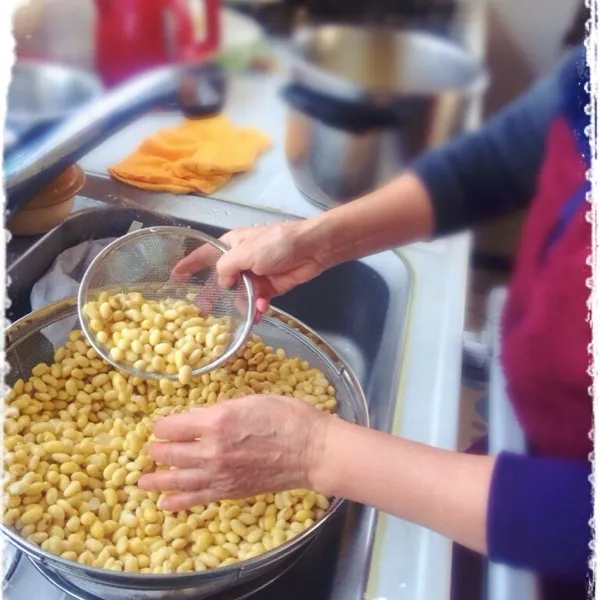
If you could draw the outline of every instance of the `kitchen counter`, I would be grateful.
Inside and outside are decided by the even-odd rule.
[[[397,251],[409,265],[413,276],[412,306],[393,430],[394,434],[448,449],[456,449],[457,441],[462,350],[462,338],[470,244],[470,235],[464,234],[428,243],[413,244]],[[259,127],[272,137],[275,147],[260,160],[254,171],[239,177],[215,195],[219,199],[267,208],[302,217],[314,215],[320,210],[305,200],[296,188],[287,169],[283,152],[285,109],[278,96],[281,80],[279,75],[254,74],[240,77],[233,81],[225,111],[235,122]],[[438,600],[450,598],[451,543],[441,536],[404,520],[381,514],[378,520],[366,593],[367,600]],[[106,142],[79,163],[88,172],[106,174],[106,168],[131,152],[146,136],[181,119],[176,113],[155,113],[140,119]],[[455,33],[475,54],[482,55],[485,36],[485,1],[465,2]],[[191,196],[175,197],[157,194],[148,196],[147,208],[189,220],[202,214],[204,199]],[[480,117],[480,103],[475,102],[466,117],[465,128],[477,127]]]

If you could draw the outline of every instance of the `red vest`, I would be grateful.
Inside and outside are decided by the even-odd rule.
[[[541,455],[586,460],[593,446],[589,436],[592,425],[592,400],[589,390],[593,380],[587,371],[590,360],[588,349],[591,339],[587,302],[590,295],[588,286],[591,270],[588,260],[591,250],[591,226],[585,217],[589,207],[587,202],[581,204],[545,257],[541,256],[549,236],[560,220],[565,201],[573,196],[585,183],[585,165],[569,125],[560,117],[552,126],[549,134],[545,159],[538,183],[538,189],[523,230],[520,250],[503,319],[503,339],[502,358],[507,380],[508,393],[533,450]]]

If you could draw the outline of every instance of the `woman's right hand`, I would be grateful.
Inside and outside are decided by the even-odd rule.
[[[232,287],[242,272],[250,272],[257,298],[257,311],[262,314],[267,311],[272,298],[282,294],[315,277],[328,267],[324,252],[309,233],[308,221],[295,221],[248,228],[235,229],[224,235],[220,240],[231,249],[221,257],[216,266],[219,278],[219,284],[223,287]],[[189,276],[204,266],[204,258],[200,249],[185,257],[174,269],[173,274],[182,277]]]

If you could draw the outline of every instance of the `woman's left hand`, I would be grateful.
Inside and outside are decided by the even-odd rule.
[[[167,510],[177,511],[213,501],[248,497],[256,494],[296,488],[312,488],[313,473],[321,460],[328,428],[332,417],[297,399],[271,395],[255,395],[166,417],[156,422],[154,432],[157,438],[165,441],[151,443],[150,455],[157,463],[178,468],[145,475],[139,480],[139,487],[151,491],[173,492],[164,497],[160,507]]]

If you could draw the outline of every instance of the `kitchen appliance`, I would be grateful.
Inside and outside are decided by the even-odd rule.
[[[455,133],[467,102],[481,92],[487,80],[484,69],[461,47],[438,36],[421,32],[331,25],[297,30],[288,55],[290,81],[282,92],[289,109],[286,137],[286,157],[296,185],[306,198],[324,209],[364,195],[390,180],[424,150],[441,144]]]
[[[347,502],[336,497],[323,518],[288,542],[260,556],[229,566],[201,572],[162,574],[125,573],[83,565],[52,554],[26,540],[4,525],[0,525],[0,529],[10,542],[29,557],[41,572],[48,572],[83,593],[85,597],[97,597],[103,600],[120,600],[134,597],[139,600],[172,600],[209,598],[268,574],[279,575],[292,557],[300,555],[327,527],[344,508]],[[296,319],[277,309],[271,309],[254,328],[254,332],[264,340],[265,344],[284,349],[288,356],[297,356],[322,372],[336,390],[339,418],[365,426],[369,426],[369,415],[364,393],[358,380],[348,365],[326,341]],[[77,298],[66,298],[36,311],[13,323],[5,332],[6,359],[12,366],[8,384],[19,378],[29,378],[32,367],[41,362],[52,363],[55,349],[67,341],[77,315]]]
[[[220,47],[220,21],[219,0],[96,0],[97,11],[95,60],[97,69],[107,86],[112,86],[141,71],[173,62],[199,61],[214,58]]]

